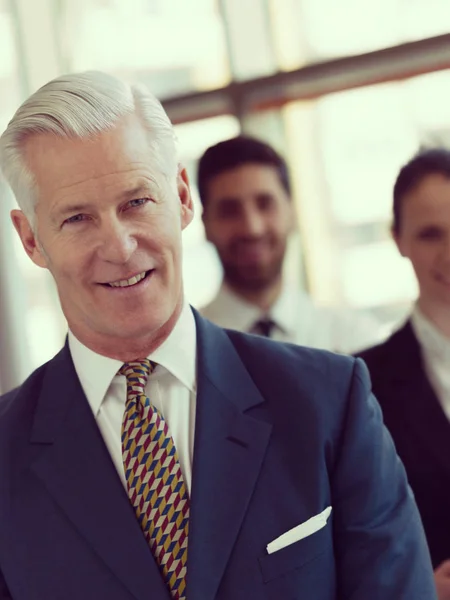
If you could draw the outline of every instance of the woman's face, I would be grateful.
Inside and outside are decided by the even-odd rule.
[[[420,301],[423,306],[450,305],[450,179],[438,174],[429,174],[414,189],[404,196],[401,207],[401,214],[399,230],[394,237],[401,254],[410,260],[418,281],[420,293]]]

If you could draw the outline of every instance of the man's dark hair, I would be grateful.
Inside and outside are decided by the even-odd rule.
[[[270,166],[276,169],[282,185],[290,197],[291,190],[287,166],[285,161],[270,145],[251,137],[241,135],[219,143],[207,149],[199,161],[197,175],[197,182],[201,201],[204,208],[207,202],[207,186],[210,180],[216,176],[228,170],[250,163],[255,163]]]
[[[407,163],[401,169],[398,175],[394,186],[393,197],[393,210],[394,216],[393,229],[396,234],[400,231],[401,221],[401,211],[404,197],[421,183],[423,179],[429,175],[441,175],[446,178],[450,179],[450,150],[440,147],[422,149]]]

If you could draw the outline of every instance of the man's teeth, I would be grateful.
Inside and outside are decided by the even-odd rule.
[[[139,282],[145,277],[146,273],[147,272],[143,272],[129,279],[122,280],[111,283],[108,284],[112,287],[127,287],[132,286]]]

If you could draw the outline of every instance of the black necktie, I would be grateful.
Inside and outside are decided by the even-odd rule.
[[[252,328],[252,332],[258,335],[261,335],[265,337],[271,337],[271,333],[276,325],[271,319],[266,317],[259,320],[255,322]]]

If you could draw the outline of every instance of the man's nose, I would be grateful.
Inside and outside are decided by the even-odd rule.
[[[100,242],[98,248],[98,255],[104,261],[116,264],[124,264],[128,262],[136,249],[137,245],[137,241],[132,233],[126,225],[117,220],[102,224],[100,232]]]
[[[263,234],[265,229],[265,222],[263,217],[258,210],[253,209],[249,209],[245,210],[242,216],[242,233],[249,236],[258,236]]]

